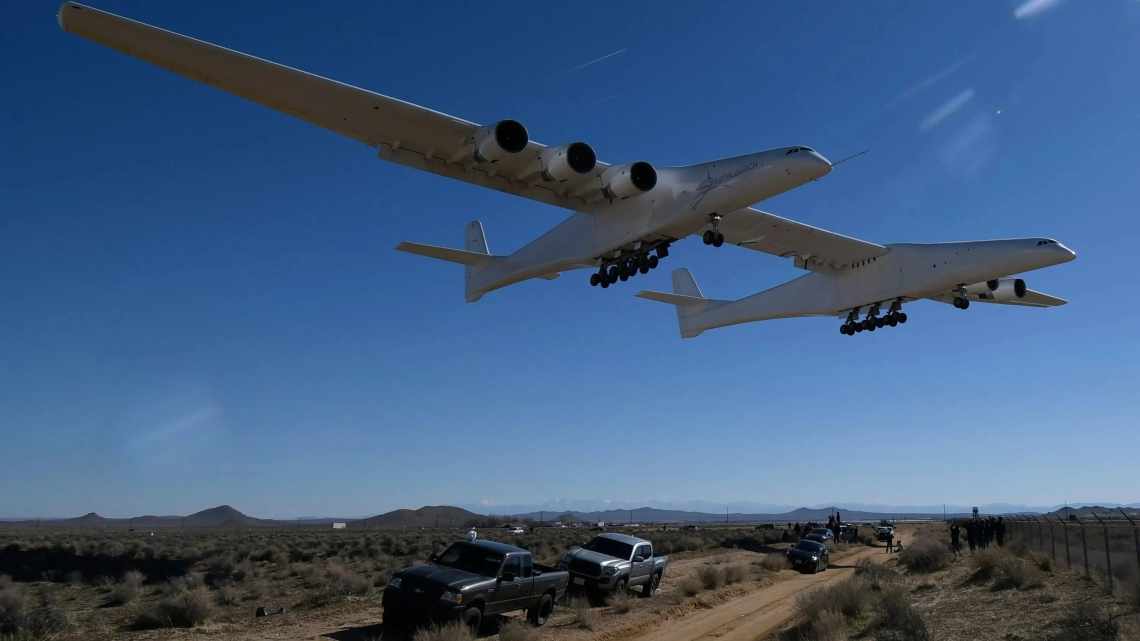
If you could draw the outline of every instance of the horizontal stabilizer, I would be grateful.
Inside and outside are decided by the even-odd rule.
[[[692,296],[655,291],[643,290],[635,295],[641,298],[679,306],[685,306],[704,305],[710,302],[710,300],[699,296]]]
[[[408,242],[404,241],[398,244],[395,249],[402,251],[423,256],[471,266],[477,266],[491,260],[492,256],[480,252],[456,249],[424,244]]]

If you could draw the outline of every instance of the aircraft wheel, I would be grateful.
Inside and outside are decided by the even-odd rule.
[[[883,328],[886,324],[886,319],[885,319],[881,317],[878,317],[874,320],[876,328]]]
[[[905,312],[899,312],[898,315],[898,322],[901,324],[905,324],[907,321],[907,316]]]
[[[721,247],[725,240],[724,235],[718,232],[715,235],[711,244],[715,247]]]
[[[662,259],[668,256],[668,245],[659,245],[656,250],[657,254],[657,258]]]
[[[873,332],[877,328],[876,319],[868,319],[864,322],[867,330]]]
[[[715,237],[714,233],[710,230],[706,230],[702,235],[702,240],[704,244],[708,245],[712,245],[714,241]]]
[[[843,335],[847,335],[848,329],[847,325],[842,325],[839,329],[841,334]]]
[[[595,273],[590,275],[589,281],[591,286],[596,286],[600,284],[601,280],[599,273]]]
[[[611,284],[617,282],[619,275],[619,269],[615,266],[610,266],[607,272],[608,279]]]
[[[659,260],[658,256],[650,256],[648,260],[649,268],[653,269],[657,268],[659,264]]]
[[[897,326],[898,322],[897,315],[891,314],[887,320],[887,324],[892,327]]]
[[[610,286],[611,282],[608,278],[604,278],[606,279],[601,280],[600,285],[603,288],[607,288]]]

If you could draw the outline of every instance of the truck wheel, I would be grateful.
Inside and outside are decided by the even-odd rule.
[[[536,627],[541,627],[546,623],[554,609],[554,602],[551,595],[548,593],[542,596],[537,604],[528,610],[528,617],[531,624]]]
[[[628,583],[628,579],[623,578],[616,583],[613,593],[618,595],[623,594],[627,591]]]
[[[477,607],[469,607],[463,612],[462,621],[468,628],[472,630],[473,634],[477,635],[482,626],[482,611]]]
[[[642,590],[640,596],[643,598],[647,598],[652,597],[660,585],[661,577],[661,573],[657,572],[657,573],[652,574],[648,581],[642,586]]]

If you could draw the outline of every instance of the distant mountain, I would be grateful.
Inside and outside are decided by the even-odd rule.
[[[713,523],[799,522],[814,521],[823,522],[838,511],[844,521],[867,521],[883,519],[920,518],[941,518],[944,513],[901,513],[860,511],[834,507],[810,508],[805,507],[781,513],[736,513],[720,514],[659,509],[647,507],[642,507],[630,510],[612,510],[585,512],[546,512],[541,515],[548,521],[567,517],[575,521],[616,523]],[[539,520],[540,512],[514,515],[520,519]],[[948,513],[952,516],[958,516],[963,513]]]
[[[1120,508],[1113,506],[1097,506],[1063,507],[1050,513],[1052,515],[1064,519],[1069,519],[1071,515],[1081,519],[1095,519],[1096,516],[1106,519],[1120,519],[1122,515],[1120,510],[1122,509],[1130,516],[1134,519],[1140,519],[1140,508],[1131,506]]]
[[[426,506],[415,510],[405,509],[400,509],[374,516],[350,522],[348,527],[381,528],[393,529],[402,528],[460,527],[470,522],[485,518],[484,516],[458,507],[448,506]]]

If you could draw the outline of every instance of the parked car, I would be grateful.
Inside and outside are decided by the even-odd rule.
[[[826,545],[819,541],[803,538],[793,547],[788,549],[786,553],[788,559],[793,568],[797,570],[806,570],[811,573],[826,570],[829,564],[829,551]]]
[[[518,526],[512,527],[509,531],[511,534],[518,535],[526,534],[526,530],[523,527]]]
[[[557,602],[565,593],[569,579],[568,572],[534,563],[529,551],[514,546],[487,540],[455,542],[439,555],[433,555],[428,563],[403,569],[391,578],[383,594],[384,623],[388,625],[460,620],[476,631],[487,616],[525,609],[532,625],[541,626],[548,620]]]
[[[560,565],[570,572],[571,585],[594,592],[621,592],[631,586],[641,586],[641,597],[651,597],[661,583],[668,557],[655,555],[650,541],[629,535],[616,533],[605,533],[597,536],[584,546],[571,549],[564,556]]]
[[[881,542],[886,541],[893,537],[893,528],[889,526],[880,526],[876,528],[876,539]]]

